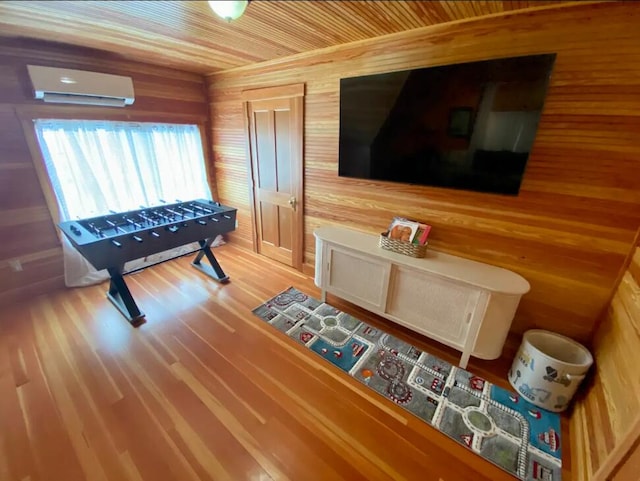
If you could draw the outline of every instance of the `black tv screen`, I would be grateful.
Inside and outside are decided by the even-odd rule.
[[[556,54],[544,54],[434,67],[340,79],[340,94],[339,176],[389,181],[514,195],[518,194],[528,157],[533,145]]]

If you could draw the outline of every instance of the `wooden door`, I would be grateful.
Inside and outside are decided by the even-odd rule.
[[[303,101],[304,85],[300,85],[260,89],[243,92],[247,121],[251,177],[252,211],[254,222],[254,250],[268,257],[301,270],[303,259]]]

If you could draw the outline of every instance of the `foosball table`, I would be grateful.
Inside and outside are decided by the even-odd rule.
[[[106,269],[110,276],[110,284],[107,296],[132,325],[137,326],[143,322],[144,314],[139,310],[124,279],[124,266],[126,262],[197,241],[200,246],[194,259],[192,265],[218,282],[227,283],[228,279],[211,250],[211,244],[217,236],[234,230],[236,226],[236,209],[222,205],[215,201],[200,199],[186,202],[181,202],[91,218],[60,223],[59,227],[77,250],[98,270]],[[210,265],[201,263],[205,257]]]

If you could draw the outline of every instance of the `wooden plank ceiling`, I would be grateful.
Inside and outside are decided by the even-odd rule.
[[[28,37],[116,52],[127,58],[205,74],[318,49],[432,25],[559,2],[521,1],[279,1],[253,0],[242,18],[229,24],[215,16],[205,1],[0,1],[0,35],[7,37]]]

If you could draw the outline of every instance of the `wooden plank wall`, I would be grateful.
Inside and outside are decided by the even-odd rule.
[[[193,123],[206,127],[208,118],[206,92],[203,76],[161,67],[123,60],[114,55],[86,49],[58,46],[42,42],[11,40],[0,40],[0,162],[0,268],[0,305],[63,286],[63,267],[60,243],[36,173],[21,120],[42,117],[52,117]],[[134,105],[123,109],[102,107],[43,105],[32,99],[31,85],[26,70],[26,64],[62,67],[133,76],[136,98]],[[12,271],[9,262],[13,260],[19,260],[24,268],[20,273]]]
[[[638,369],[640,362],[640,247],[637,247],[595,337],[593,348],[596,370],[583,397],[576,402],[571,418],[573,471],[576,479],[603,481],[610,478],[609,473],[615,473],[617,463],[623,461],[626,453],[637,442],[640,435],[640,375]],[[638,453],[636,452],[626,463],[637,463]],[[614,479],[625,480],[638,479],[638,471],[635,478],[626,478],[614,474]],[[629,465],[620,467],[622,473],[631,469]]]
[[[208,77],[215,170],[221,201],[238,208],[240,225],[232,239],[251,249],[251,224],[241,92],[245,89],[305,82],[305,268],[312,271],[314,260],[314,229],[325,224],[338,224],[376,233],[383,231],[392,217],[399,214],[432,223],[431,248],[507,268],[524,275],[533,288],[523,299],[512,330],[516,334],[533,327],[547,328],[589,342],[597,318],[607,303],[640,221],[640,77],[640,36],[636,5],[620,3],[586,4],[535,10],[423,28],[220,73]],[[529,160],[520,195],[513,197],[352,179],[338,178],[339,78],[434,65],[557,51],[557,59],[534,149]]]

